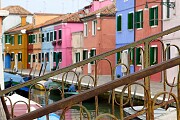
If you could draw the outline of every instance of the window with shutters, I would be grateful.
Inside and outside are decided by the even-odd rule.
[[[41,60],[41,53],[38,53],[38,61],[40,64]]]
[[[18,53],[18,61],[22,61],[22,53]]]
[[[18,35],[18,45],[22,45],[22,35]]]
[[[42,42],[44,42],[44,32],[42,35]]]
[[[14,36],[13,34],[10,38],[11,45],[14,45],[15,40],[14,42]]]
[[[149,9],[149,22],[150,26],[157,26],[158,24],[158,6],[154,7]]]
[[[80,61],[80,52],[76,53],[75,52],[76,59],[76,63]]]
[[[33,54],[33,62],[35,62],[36,58],[35,54]]]
[[[130,65],[134,65],[134,51],[135,53],[134,48],[131,48],[127,51],[129,51]]]
[[[49,41],[49,33],[46,33],[46,39],[48,43]]]
[[[90,52],[90,57],[96,56],[96,49],[91,49]],[[94,60],[92,63],[91,61],[91,64],[95,64]]]
[[[29,44],[33,43],[32,42],[32,36],[33,35],[29,34],[28,39]]]
[[[45,55],[46,61],[47,62],[49,62],[49,53],[48,51]]]
[[[28,63],[32,62],[31,61],[31,54],[29,54],[28,57]]]
[[[154,65],[158,63],[158,48],[156,47],[150,47],[150,65]]]
[[[117,18],[117,31],[122,31],[122,15],[118,15]]]
[[[11,61],[14,61],[14,57],[15,57],[13,52],[12,54],[11,52]]]
[[[62,30],[59,30],[58,33],[58,39],[61,40],[62,38]]]
[[[133,13],[128,13],[128,29],[133,29],[134,21],[134,17]]]
[[[97,22],[97,20],[93,20],[92,23],[92,35],[96,35]]]
[[[53,52],[53,62],[56,62],[56,52]]]
[[[142,55],[141,48],[136,48],[136,65],[142,65]]]
[[[44,53],[42,53],[42,62],[44,62]]]
[[[88,59],[88,50],[83,50],[83,60]]]
[[[5,35],[5,42],[6,44],[10,44],[10,35]]]
[[[56,34],[57,36],[57,31],[54,31],[54,40],[58,39],[57,38],[57,37]]]
[[[136,28],[143,28],[143,10],[139,10],[141,11],[137,11],[135,14],[136,26]]]
[[[53,32],[50,32],[50,41],[53,41]]]
[[[84,23],[84,37],[87,37],[88,35],[88,23]]]
[[[57,52],[59,53],[55,53],[58,55],[57,60],[58,58],[58,62],[62,62],[62,52]]]
[[[117,52],[116,55],[116,63],[118,63],[116,64],[121,63],[121,56],[120,58],[121,53],[119,52]]]
[[[170,47],[170,44],[166,44],[166,49],[167,47],[166,54],[166,60],[171,59],[171,51],[169,45]]]

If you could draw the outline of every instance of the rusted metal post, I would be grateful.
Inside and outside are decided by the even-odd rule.
[[[145,100],[147,109],[146,118],[147,120],[151,120],[151,109],[152,111],[151,106],[151,97],[150,82],[150,78],[149,76],[145,77],[144,82],[144,84],[147,91],[148,89],[150,96],[149,94],[148,98],[149,96],[148,101],[146,101]],[[144,67],[147,68],[149,67],[149,42],[144,42],[144,54],[145,52],[144,57],[145,58],[143,62],[144,62]],[[145,94],[145,91],[144,92]]]

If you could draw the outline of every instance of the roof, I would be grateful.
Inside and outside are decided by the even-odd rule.
[[[48,15],[46,16],[60,16],[65,14],[61,14],[51,13],[34,13],[34,15],[39,15],[44,16]]]
[[[22,7],[17,5],[13,6],[9,6],[2,8],[2,10],[6,10],[9,11],[9,14],[24,15],[32,15],[32,13],[31,13]]]
[[[24,26],[21,26],[20,24],[16,26],[12,28],[11,28],[5,32],[6,34],[9,33],[18,33],[22,31],[20,30],[25,30],[23,29],[28,30],[33,28],[33,24],[28,24]]]
[[[46,26],[61,22],[64,23],[79,23],[83,21],[80,20],[80,16],[82,13],[82,11],[78,11],[80,12],[72,13],[71,13],[63,15],[57,17],[47,21],[44,23],[37,25],[33,27],[35,29]]]
[[[98,14],[103,15],[107,15],[107,16],[111,15],[115,15],[116,11],[116,7],[115,3],[113,3],[111,4],[106,6],[93,12],[91,12],[83,17],[81,18],[84,18],[92,16]]]

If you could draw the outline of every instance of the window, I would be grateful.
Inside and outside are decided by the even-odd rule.
[[[88,59],[88,50],[83,50],[83,60]]]
[[[95,21],[92,21],[92,35],[96,35],[96,30],[97,24],[97,20],[93,20]]]
[[[120,58],[121,53],[119,52],[118,52],[116,54],[117,61],[116,59],[118,65],[118,63],[121,63],[121,56]]]
[[[135,16],[136,20],[136,28],[143,28],[143,11],[141,10],[142,11],[137,11],[136,14],[136,18]]]
[[[56,62],[56,52],[53,52],[53,62]]]
[[[49,33],[45,34],[47,35],[46,38],[47,42],[49,42]]]
[[[76,53],[75,52],[76,59],[76,63],[80,61],[80,52]]]
[[[133,23],[134,25],[133,20],[134,22],[133,17],[133,13],[128,13],[128,29],[133,29]]]
[[[168,47],[166,52],[166,57],[167,61],[169,59],[171,59],[171,53],[170,55],[171,50],[170,52],[170,47],[167,46],[171,46],[169,45],[171,44],[166,44],[166,48],[167,47]]]
[[[96,56],[96,49],[91,49],[90,52],[90,57]],[[94,62],[94,61],[90,63],[92,64],[96,63]]]
[[[32,35],[29,34],[28,39],[29,44],[32,43]]]
[[[53,32],[50,32],[50,41],[53,41]]]
[[[11,61],[14,61],[14,57],[15,57],[13,52],[12,54],[11,52]]]
[[[54,31],[54,40],[56,40],[57,31]]]
[[[49,53],[47,53],[45,54],[46,62],[49,62]]]
[[[32,36],[32,43],[36,43],[36,38],[34,34]]]
[[[142,65],[142,59],[141,48],[136,48],[136,65]]]
[[[58,38],[61,39],[62,39],[62,30],[59,30],[58,33]]]
[[[56,52],[56,61],[54,62],[58,63],[62,61],[62,52],[58,52],[57,54]]]
[[[167,6],[167,16],[165,17],[170,18],[170,7]],[[168,4],[170,1],[170,0],[166,0]]]
[[[31,61],[31,55],[29,53],[28,58],[28,63],[32,62]]]
[[[38,53],[38,61],[40,64],[41,60],[41,53]]]
[[[36,58],[35,54],[33,54],[33,62],[35,62]]]
[[[84,37],[87,37],[88,35],[88,24],[86,23],[84,23]]]
[[[18,61],[22,61],[22,53],[18,53]]]
[[[158,63],[158,48],[156,47],[150,47],[150,65],[153,65]]]
[[[42,53],[42,62],[44,62],[44,53]]]
[[[21,45],[22,43],[22,35],[18,35],[18,44]]]
[[[130,48],[129,51],[130,61],[130,65],[133,65],[134,63],[134,55],[135,51],[134,48]]]
[[[44,34],[42,34],[42,42],[44,42]]]
[[[154,26],[158,25],[158,7],[152,7],[154,8],[150,8],[149,11],[149,22],[150,26]]]
[[[117,18],[117,31],[122,31],[122,15],[118,15]]]
[[[10,35],[5,35],[5,42],[6,44],[10,44]]]
[[[10,41],[13,46],[15,41],[14,40],[14,39],[14,35],[12,36],[11,37]]]

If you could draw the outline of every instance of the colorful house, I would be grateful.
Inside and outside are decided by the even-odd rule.
[[[116,48],[118,48],[131,43],[135,41],[135,35],[134,17],[134,4],[135,6],[134,0],[117,0],[116,3],[116,9],[117,7],[116,16]],[[126,51],[118,52],[116,55],[116,64],[120,63],[124,63],[125,65],[130,66],[130,72],[133,72],[134,70],[134,58],[131,58],[132,62],[130,63],[131,65],[124,61],[128,61],[128,54],[130,54],[130,53],[134,55],[132,50],[124,50]],[[122,66],[120,64],[116,69],[116,75],[123,76],[123,73],[127,71],[126,70],[124,71]]]
[[[11,29],[5,32],[5,51],[6,55],[5,60],[5,68],[13,68],[16,72],[19,69],[27,69],[27,42],[28,38],[27,37],[26,30],[31,28],[32,26],[32,24],[27,24],[26,21],[26,16],[22,16],[21,25]]]
[[[2,51],[6,51],[7,48],[5,48],[5,37],[4,32],[14,27],[17,27],[18,25],[20,26],[22,18],[22,16],[26,16],[26,22],[28,23],[32,23],[32,17],[33,17],[32,13],[31,13],[22,7],[17,5],[15,6],[9,6],[2,8],[2,10],[6,10],[9,11],[9,16],[4,19],[3,22],[3,26],[2,31],[3,37],[2,41],[3,41]],[[5,55],[7,54],[3,54],[4,56],[4,68],[6,63],[7,66],[5,59],[7,57],[9,58],[10,59],[9,55],[7,56]],[[9,69],[9,66],[8,67]]]
[[[83,36],[83,31],[78,31],[80,32],[76,32],[72,33],[72,58],[73,64],[83,60],[83,56],[81,55],[83,55],[83,51],[84,43],[83,45],[84,41]],[[82,73],[82,68],[80,67],[79,66],[76,70],[76,72]]]
[[[136,20],[135,25],[136,26],[135,33],[135,41],[137,41],[147,37],[158,33],[162,31],[162,4],[160,3],[155,2],[152,0],[140,0],[142,1],[136,0],[135,5],[135,15],[136,13],[135,20]],[[149,54],[150,62],[149,60],[150,65],[153,65],[161,62],[162,60],[162,46],[160,42],[156,40],[154,40],[149,44],[150,50],[150,56]],[[136,71],[137,71],[144,68],[142,64],[144,60],[140,58],[142,58],[142,52],[139,47],[138,49],[137,47],[136,51],[135,70]],[[161,74],[162,73],[158,73],[150,77],[150,79],[157,82],[160,82],[162,77]],[[144,48],[143,44],[142,46],[137,46]],[[148,6],[148,8],[144,8]],[[161,0],[158,1],[161,2]]]
[[[84,42],[83,59],[88,59],[86,58],[92,57],[99,54],[106,52],[115,48],[115,8],[116,10],[114,2],[113,4],[106,6],[100,9],[90,13],[83,17],[82,20],[84,23]],[[98,74],[101,75],[110,75],[110,69],[107,69],[109,66],[108,62],[104,61],[102,61],[98,63]],[[93,63],[84,66],[83,68],[83,72],[85,73],[94,74],[94,68],[95,62],[91,62]],[[111,62],[113,67],[115,63],[115,56],[111,56],[106,59],[109,59]]]
[[[174,6],[173,3],[169,3],[173,6],[172,7],[168,7],[164,5],[163,8],[163,31],[179,25],[179,21],[180,11],[179,12],[180,5],[179,7],[180,1],[176,0],[175,2],[174,0]],[[170,59],[179,55],[179,53],[176,47],[179,47],[180,49],[180,31],[178,31],[176,32],[163,37],[162,40],[166,49],[167,49],[166,52],[166,60]],[[169,83],[173,83],[174,77],[176,81],[178,77],[177,74],[178,76],[178,67],[174,67],[169,69],[168,68],[167,75],[167,79]],[[163,2],[167,2],[168,1],[164,0]],[[169,47],[170,46],[172,47]]]

